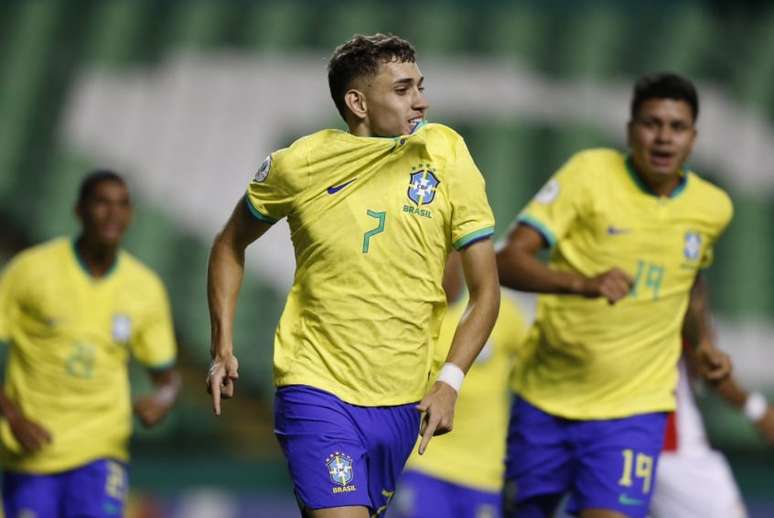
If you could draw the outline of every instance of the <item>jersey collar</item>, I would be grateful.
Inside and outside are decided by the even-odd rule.
[[[119,260],[121,254],[120,249],[116,254],[116,256],[111,266],[106,271],[102,277],[95,277],[90,271],[86,263],[81,256],[76,245],[77,237],[73,237],[70,241],[71,245],[71,249],[78,265],[85,275],[89,278],[96,281],[102,281],[108,278],[116,271]]]
[[[628,173],[631,178],[641,191],[649,195],[660,198],[661,196],[654,192],[638,175],[635,170],[632,157],[628,155],[625,160],[625,166]],[[684,170],[680,170],[680,181],[674,190],[666,197],[674,199],[680,195],[685,190],[688,178],[688,174]]]

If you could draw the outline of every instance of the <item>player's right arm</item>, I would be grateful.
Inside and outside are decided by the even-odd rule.
[[[0,389],[0,412],[7,421],[11,431],[16,439],[25,451],[34,452],[51,442],[51,434],[40,424],[27,418],[15,403],[7,397],[4,391]],[[20,262],[17,257],[6,269],[0,277],[0,342],[10,343],[13,313],[12,308],[18,299],[17,294],[18,277],[23,274]]]
[[[498,246],[497,264],[501,285],[522,291],[553,294],[579,295],[592,298],[605,297],[611,305],[628,295],[633,280],[621,269],[613,268],[593,277],[586,277],[578,272],[553,270],[537,258],[540,249],[554,247],[592,212],[593,187],[589,172],[595,169],[588,164],[589,154],[582,152],[575,155],[562,166],[536,195],[519,215],[517,221],[504,242]]]
[[[234,393],[234,384],[238,377],[238,362],[233,350],[233,324],[237,300],[244,273],[245,249],[253,242],[266,232],[272,225],[257,219],[250,214],[245,199],[241,199],[238,203],[222,231],[216,236],[211,251],[209,260],[207,282],[208,303],[211,323],[211,364],[207,378],[207,388],[211,395],[214,413],[220,416],[221,408],[221,398],[231,398]]]
[[[632,280],[630,276],[618,268],[614,268],[594,277],[588,278],[576,272],[557,271],[550,268],[536,257],[538,253],[545,245],[545,241],[539,232],[529,225],[520,223],[511,231],[506,240],[497,251],[497,265],[500,277],[500,283],[504,286],[522,291],[543,293],[579,295],[591,298],[605,297],[611,305],[625,297],[631,288]]]
[[[0,411],[7,422],[13,435],[25,451],[32,453],[41,449],[52,440],[51,436],[47,429],[40,424],[27,418],[13,401],[8,398],[3,391],[0,391]]]

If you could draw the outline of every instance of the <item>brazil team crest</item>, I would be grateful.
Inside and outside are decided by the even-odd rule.
[[[409,199],[418,206],[430,204],[434,199],[437,188],[440,182],[434,173],[429,164],[426,164],[421,166],[416,170],[410,174],[410,181],[407,194]]]
[[[332,482],[341,486],[347,486],[354,478],[352,457],[340,452],[336,452],[330,455],[329,455],[325,462],[330,478]]]
[[[120,343],[125,343],[129,341],[132,331],[132,323],[130,317],[124,314],[114,314],[112,318],[112,329],[111,329],[113,340]]]
[[[685,233],[684,244],[684,255],[689,261],[693,261],[699,259],[701,251],[702,241],[700,233],[690,231]]]

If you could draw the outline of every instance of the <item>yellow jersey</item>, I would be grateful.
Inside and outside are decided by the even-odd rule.
[[[563,166],[526,207],[516,220],[536,228],[552,247],[549,263],[551,269],[576,272],[590,278],[618,266],[635,280],[629,296],[612,306],[603,298],[590,299],[579,296],[539,295],[536,319],[529,336],[535,354],[514,375],[515,387],[527,401],[552,414],[571,419],[605,419],[674,409],[677,366],[681,348],[680,332],[691,288],[699,270],[711,264],[713,245],[732,218],[732,203],[725,192],[691,172],[683,172],[680,184],[669,197],[655,196],[636,174],[629,159],[615,150],[597,149],[577,153]]]
[[[503,481],[506,438],[509,417],[510,397],[508,382],[510,371],[524,360],[528,352],[524,347],[526,327],[522,313],[513,302],[503,295],[497,320],[490,337],[466,376],[456,405],[453,431],[445,435],[434,437],[424,455],[418,455],[419,439],[405,467],[457,484],[480,490],[494,492],[500,491]],[[438,371],[446,359],[458,324],[467,306],[467,300],[460,300],[451,305],[442,323],[440,335],[434,351],[434,371]]]
[[[25,453],[11,432],[6,420],[0,421],[0,461],[6,470],[34,473],[53,473],[74,468],[99,458],[128,459],[127,443],[131,432],[132,418],[128,372],[129,353],[151,369],[166,369],[174,363],[176,350],[168,298],[159,277],[126,252],[121,251],[111,271],[102,278],[93,278],[80,263],[73,241],[61,237],[23,251],[10,262],[0,279],[0,311],[6,324],[6,337],[10,344],[4,391],[26,417],[39,423],[52,434],[52,442],[33,454]]]
[[[485,183],[460,136],[445,126],[426,123],[410,135],[393,138],[359,137],[339,130],[324,130],[298,140],[288,148],[274,152],[267,158],[248,187],[246,202],[254,217],[269,224],[287,216],[296,258],[295,277],[275,336],[274,381],[277,386],[304,384],[330,392],[348,403],[366,406],[399,405],[422,399],[431,367],[432,349],[447,304],[441,284],[446,258],[452,246],[459,249],[493,234],[494,219],[485,194]]]

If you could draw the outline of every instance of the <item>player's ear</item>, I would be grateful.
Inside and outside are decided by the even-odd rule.
[[[356,89],[350,89],[345,93],[344,100],[346,105],[355,117],[360,120],[365,119],[367,114],[367,105],[365,95],[360,91]]]
[[[630,150],[631,148],[632,137],[633,125],[634,123],[632,119],[627,122],[626,130],[627,140],[627,146]]]

